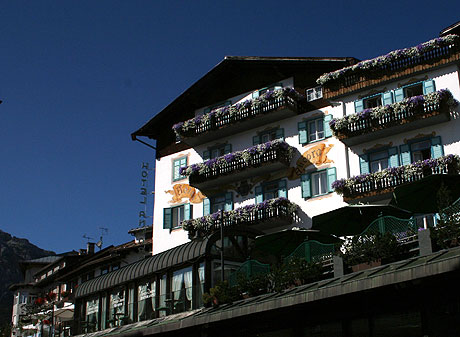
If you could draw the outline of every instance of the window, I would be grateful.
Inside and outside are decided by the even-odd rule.
[[[428,81],[419,82],[407,85],[397,89],[394,92],[395,97],[395,101],[398,102],[402,101],[404,98],[411,97],[419,95],[425,95],[435,91],[435,82],[432,80],[426,80]]]
[[[283,197],[287,198],[287,193],[286,180],[278,180],[276,181],[268,182],[261,185],[255,188],[255,194],[256,204],[270,199],[276,198]]]
[[[173,181],[184,179],[185,177],[180,174],[180,168],[183,167],[187,166],[187,157],[180,157],[182,158],[175,159],[173,162]]]
[[[304,144],[313,142],[327,138],[332,136],[332,132],[330,128],[329,123],[333,117],[332,115],[324,115],[323,117],[309,120],[298,123],[299,137],[299,143]]]
[[[318,87],[308,89],[306,90],[307,100],[307,101],[311,101],[319,99],[323,97],[322,87],[320,86],[316,86]]]
[[[253,145],[257,145],[260,144],[277,139],[285,140],[284,139],[284,130],[283,128],[279,128],[277,129],[273,129],[260,132],[255,136],[253,138]]]
[[[376,151],[363,154],[359,156],[360,162],[360,168],[361,174],[372,173],[381,171],[389,167],[395,167],[400,165],[399,162],[398,150],[396,146],[391,148],[384,148]]]
[[[172,299],[174,304],[173,309],[173,313],[183,312],[186,311],[191,310],[192,306],[193,296],[193,275],[192,266],[187,268],[183,269],[173,272],[171,280],[171,285]]]
[[[381,95],[377,95],[364,99],[363,101],[364,109],[373,108],[377,107],[382,105],[382,100]]]
[[[301,182],[302,198],[309,198],[322,195],[333,192],[332,184],[336,179],[336,168],[332,167],[325,170],[318,171],[305,174],[301,175]]]
[[[263,88],[254,92],[253,91],[252,97],[253,99],[259,97],[265,93],[270,90],[277,90],[282,88],[283,87],[281,83],[280,83],[267,87]]]
[[[223,194],[222,194],[209,198],[204,199],[203,202],[203,215],[208,215],[216,212],[221,210],[228,211],[233,209],[233,194],[232,192],[228,192]]]
[[[188,204],[182,205],[170,208],[164,208],[164,217],[163,222],[164,220],[163,227],[165,229],[169,229],[178,228],[183,220],[187,220],[191,219],[192,215],[192,205]]]
[[[209,106],[203,110],[203,114],[206,114],[215,109],[221,108],[222,107],[229,106],[233,103],[229,100],[221,102],[220,102],[216,104]],[[200,115],[202,114],[197,114]]]
[[[203,160],[213,159],[222,156],[226,154],[231,153],[232,149],[232,148],[231,144],[220,144],[222,145],[218,145],[211,147],[210,146],[207,150],[203,151]]]
[[[388,151],[386,150],[384,151],[376,152],[369,154],[369,160],[370,170],[372,173],[381,171],[387,168],[388,168]]]
[[[427,139],[421,139],[410,141],[406,144],[401,145],[400,148],[401,164],[406,165],[418,161],[432,158],[436,158],[440,157],[444,155],[441,138],[442,137],[438,136]]]

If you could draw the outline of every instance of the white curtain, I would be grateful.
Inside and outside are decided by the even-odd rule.
[[[182,272],[181,272],[173,274],[172,285],[172,289],[174,300],[178,300],[180,297],[180,291],[182,286],[183,280],[183,276],[184,276]]]
[[[142,284],[138,286],[138,312],[139,322],[145,314],[144,312],[148,289],[147,288],[147,284]]]
[[[151,295],[152,307],[154,310],[155,306],[156,290],[156,281],[153,281],[151,284]]]
[[[191,267],[185,270],[184,271],[184,280],[186,291],[186,296],[189,301],[192,301],[193,291],[192,284],[193,280],[192,275],[192,269]]]
[[[165,307],[166,301],[165,303],[166,297],[166,276],[163,276],[160,281],[160,293],[159,306],[161,307]]]

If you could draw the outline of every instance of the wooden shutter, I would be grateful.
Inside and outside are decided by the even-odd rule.
[[[209,198],[205,198],[204,200],[203,198],[203,213],[204,217],[205,215],[209,215],[211,213],[211,209],[210,200]]]
[[[393,147],[388,149],[388,157],[389,155],[388,161],[389,167],[395,167],[399,166],[399,160],[398,151],[397,147]]]
[[[432,80],[428,80],[423,82],[423,92],[425,95],[429,93],[431,93],[435,91],[435,82]]]
[[[302,175],[301,176],[301,184],[302,198],[310,198],[311,196],[311,174],[304,174]]]
[[[203,150],[203,160],[205,161],[210,159],[210,152],[209,150],[205,150],[204,152]]]
[[[444,155],[443,148],[440,135],[436,137],[431,138],[431,157],[434,158],[438,158],[443,156]]]
[[[400,151],[401,165],[407,165],[411,163],[411,157],[410,146],[407,144],[402,144],[404,145],[400,145]]]
[[[327,180],[328,190],[329,192],[333,192],[332,183],[337,180],[336,177],[336,169],[335,167],[331,167],[327,169]]]
[[[230,144],[225,144],[224,149],[224,154],[228,154],[232,152],[232,145]]]
[[[356,113],[363,111],[364,107],[363,100],[358,100],[354,102],[355,112]]]
[[[331,137],[332,135],[332,131],[330,127],[329,123],[333,118],[333,116],[331,115],[325,115],[324,118],[323,123],[324,123],[323,127],[324,133],[325,138]]]
[[[276,131],[276,136],[275,134],[276,139],[279,139],[284,140],[284,128],[278,128]]]
[[[368,159],[368,155],[366,154],[364,154],[359,156],[360,164],[360,170],[361,174],[366,174],[370,172]]]
[[[255,189],[255,203],[257,204],[263,202],[263,190],[262,186],[257,186]]]
[[[260,136],[258,135],[256,136],[254,136],[253,139],[253,145],[257,145],[260,144]]]
[[[224,210],[227,211],[233,210],[233,193],[231,192],[227,192],[225,195],[225,203]]]
[[[404,93],[403,88],[399,88],[394,91],[394,98],[395,102],[399,102],[403,100],[404,98]]]
[[[184,205],[184,220],[190,220],[192,217],[192,212],[193,206],[189,203],[185,204]]]
[[[287,187],[286,180],[283,179],[278,182],[278,197],[282,197],[287,198]]]
[[[382,97],[383,105],[389,105],[394,103],[393,97],[393,93],[390,91],[389,92],[385,92]]]
[[[163,229],[171,229],[172,227],[172,209],[170,208],[164,208]]]

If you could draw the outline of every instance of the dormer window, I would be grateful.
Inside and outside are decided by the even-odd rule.
[[[319,99],[323,97],[322,87],[320,86],[316,86],[318,87],[311,88],[306,90],[307,101],[311,101]]]

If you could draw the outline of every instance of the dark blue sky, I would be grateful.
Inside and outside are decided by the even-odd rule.
[[[441,29],[460,20],[460,1],[375,2],[366,1],[330,2],[296,1],[118,1],[112,0],[44,1],[14,1],[0,1],[0,98],[3,102],[0,107],[0,229],[19,237],[24,237],[41,247],[59,252],[85,247],[84,235],[96,238],[100,235],[99,227],[110,228],[104,244],[118,244],[132,239],[126,232],[137,225],[140,206],[141,162],[154,160],[152,150],[139,143],[130,141],[130,134],[219,62],[225,55],[262,56],[352,56],[363,59],[380,55],[394,49],[412,46],[437,36]]]

